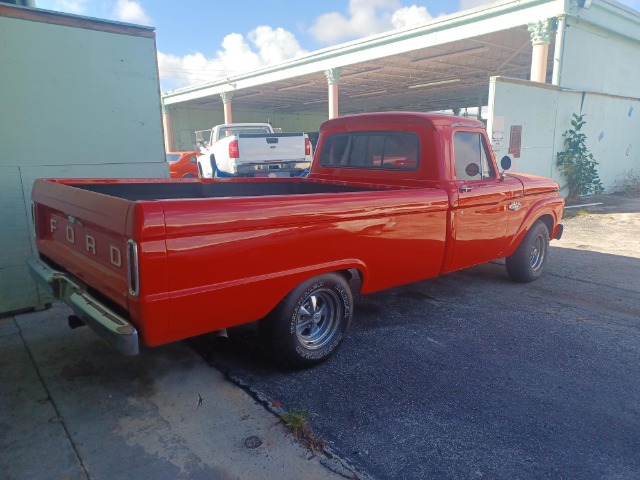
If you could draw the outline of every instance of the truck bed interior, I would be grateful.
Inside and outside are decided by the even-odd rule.
[[[283,195],[297,195],[342,192],[355,192],[373,190],[378,190],[373,187],[369,188],[304,181],[253,181],[251,182],[225,182],[203,183],[198,182],[132,183],[110,184],[106,183],[76,184],[70,183],[69,185],[78,188],[133,201],[142,200],[154,200],[200,198],[233,197]]]

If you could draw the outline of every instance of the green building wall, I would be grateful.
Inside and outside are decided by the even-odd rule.
[[[0,4],[0,56],[2,63],[0,78],[0,226],[0,313],[11,312],[39,305],[51,300],[35,286],[24,263],[34,252],[30,198],[33,181],[40,177],[168,177],[168,169],[165,161],[161,121],[161,109],[154,33],[152,29],[90,19]]]

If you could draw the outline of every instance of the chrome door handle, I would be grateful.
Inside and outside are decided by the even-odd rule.
[[[471,191],[472,189],[472,187],[466,186],[461,186],[460,188],[459,186],[459,191],[463,193],[467,193]]]

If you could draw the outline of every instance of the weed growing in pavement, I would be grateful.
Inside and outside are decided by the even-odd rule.
[[[633,169],[629,169],[631,170],[623,172],[615,182],[615,191],[620,193],[626,197],[640,197],[640,172]]]
[[[589,211],[582,209],[577,210],[573,209],[565,209],[563,213],[563,219],[569,219],[577,217],[584,217],[589,215]]]
[[[282,422],[302,444],[314,453],[322,452],[324,448],[324,442],[313,433],[309,424],[308,419],[311,414],[303,410],[293,410],[283,413],[280,417]]]

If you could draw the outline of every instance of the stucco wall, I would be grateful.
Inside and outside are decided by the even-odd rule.
[[[36,306],[48,300],[32,281],[25,265],[27,258],[35,253],[32,238],[30,197],[33,180],[39,177],[167,177],[168,169],[165,161],[161,123],[161,109],[156,61],[155,38],[152,32],[140,29],[145,36],[136,35],[136,27],[126,27],[75,17],[40,12],[32,9],[2,6],[0,14],[0,208],[0,313]],[[104,30],[128,30],[131,35]]]
[[[586,124],[583,130],[587,137],[587,146],[599,163],[598,172],[607,192],[615,190],[616,181],[631,169],[640,170],[640,99],[613,96],[594,92],[582,92],[565,90],[548,85],[498,77],[491,79],[488,130],[491,139],[499,124],[504,123],[504,139],[502,144],[495,140],[493,146],[499,159],[508,153],[511,125],[522,125],[522,136],[521,157],[514,159],[513,171],[549,176],[564,184],[555,165],[556,153],[564,150],[563,133],[571,127],[570,121],[573,113],[585,115]]]
[[[640,98],[640,41],[616,33],[569,16],[567,21],[568,27],[565,33],[562,57],[562,68],[559,86],[576,90],[581,90]]]

